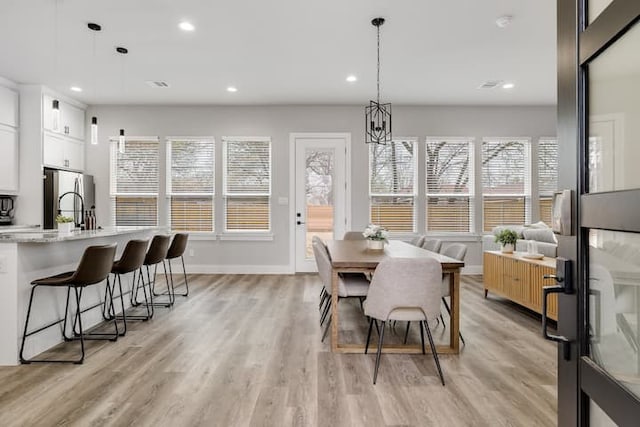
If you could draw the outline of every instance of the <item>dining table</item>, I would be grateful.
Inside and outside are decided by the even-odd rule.
[[[364,344],[341,343],[339,334],[340,328],[338,304],[338,291],[339,275],[343,273],[362,273],[370,275],[374,274],[377,266],[381,261],[387,258],[412,258],[429,257],[438,260],[441,264],[443,273],[449,276],[451,314],[449,330],[449,345],[436,345],[437,353],[452,354],[458,354],[460,350],[459,339],[460,304],[460,270],[464,266],[464,262],[410,244],[399,240],[389,240],[382,250],[373,250],[369,248],[366,240],[328,240],[327,246],[331,261],[332,271],[331,288],[331,351],[335,353],[363,353],[365,348]],[[422,353],[422,346],[413,345],[385,344],[381,350],[385,353]],[[425,283],[425,286],[441,286],[440,282],[435,283]]]

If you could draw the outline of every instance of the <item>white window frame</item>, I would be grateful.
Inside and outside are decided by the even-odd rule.
[[[223,227],[218,234],[220,240],[273,240],[272,227],[272,205],[273,171],[273,146],[271,137],[261,136],[248,137],[246,136],[222,136],[222,180],[223,216]],[[269,145],[269,189],[267,194],[260,194],[245,193],[235,194],[227,192],[227,148],[229,142],[267,142]],[[231,230],[227,229],[227,197],[250,197],[252,196],[267,197],[268,201],[268,214],[269,228],[266,230]]]
[[[521,137],[483,137],[479,152],[480,163],[481,167],[479,171],[481,194],[481,209],[482,213],[479,227],[481,233],[485,234],[491,231],[484,231],[485,215],[484,208],[485,198],[524,198],[525,201],[524,224],[531,223],[533,198],[532,191],[532,178],[533,162],[531,137]],[[484,142],[510,142],[515,141],[524,143],[525,146],[523,168],[524,166],[524,193],[499,193],[485,194],[483,177],[484,169],[482,162],[484,154]]]
[[[392,194],[386,193],[373,193],[371,183],[371,147],[367,147],[367,152],[368,163],[367,167],[368,177],[368,191],[369,195],[368,212],[369,223],[372,223],[371,213],[372,201],[373,197],[409,197],[413,198],[413,219],[412,230],[399,232],[390,231],[389,236],[396,238],[408,238],[415,235],[417,231],[418,219],[418,188],[420,184],[418,179],[419,157],[419,139],[416,137],[394,137],[393,142],[412,142],[414,151],[413,160],[413,193]]]
[[[167,224],[173,232],[171,220],[172,215],[171,208],[171,200],[172,196],[181,197],[211,197],[212,207],[212,231],[189,231],[190,236],[200,236],[204,238],[215,238],[216,234],[216,189],[215,191],[217,181],[216,178],[216,141],[214,136],[188,136],[184,137],[180,136],[165,136],[166,147],[165,170],[165,203],[167,215]],[[200,142],[211,142],[213,145],[213,150],[214,156],[212,168],[213,168],[213,179],[214,185],[211,193],[203,193],[199,192],[189,193],[172,193],[172,143],[175,141]]]
[[[125,152],[126,150],[126,142],[154,142],[158,144],[158,189],[156,193],[119,193],[115,191],[113,178],[116,171],[116,166],[113,161],[113,150],[118,150],[117,145],[119,141],[119,137],[115,136],[111,136],[109,139],[109,159],[110,167],[109,184],[110,192],[109,196],[110,200],[110,219],[113,226],[116,226],[116,206],[115,201],[117,196],[134,198],[137,197],[156,197],[156,227],[160,225],[160,186],[161,176],[160,165],[161,161],[160,156],[160,139],[156,136],[125,136]]]
[[[450,137],[428,136],[425,138],[423,162],[424,172],[424,178],[423,182],[425,195],[424,224],[425,233],[436,236],[462,236],[477,235],[477,230],[475,208],[477,202],[475,192],[477,175],[475,158],[478,154],[482,157],[482,151],[476,149],[476,137],[460,137],[462,136]],[[465,193],[430,193],[428,186],[426,173],[427,155],[427,143],[441,141],[456,143],[467,143],[469,152],[469,159],[468,172],[469,180],[468,187],[469,191]],[[429,197],[468,197],[469,201],[469,228],[467,232],[445,231],[433,231],[428,229],[428,205]]]

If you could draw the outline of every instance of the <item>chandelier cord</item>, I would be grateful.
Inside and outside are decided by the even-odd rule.
[[[380,104],[380,25],[377,25],[377,103]]]

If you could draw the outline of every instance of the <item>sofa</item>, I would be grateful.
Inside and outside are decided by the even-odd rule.
[[[540,222],[529,225],[505,225],[494,227],[491,234],[482,235],[482,245],[483,251],[495,251],[500,250],[500,243],[495,242],[495,236],[503,230],[508,229],[516,231],[520,238],[517,240],[515,250],[519,252],[528,252],[528,241],[537,241],[538,253],[548,257],[557,257],[557,242],[554,232],[544,222]]]

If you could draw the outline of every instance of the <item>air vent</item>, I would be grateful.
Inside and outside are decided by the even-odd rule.
[[[490,80],[481,84],[478,88],[481,89],[493,89],[497,87],[503,83],[503,81],[501,80]]]
[[[146,81],[146,84],[152,87],[157,88],[166,88],[170,87],[169,84],[163,81]]]

